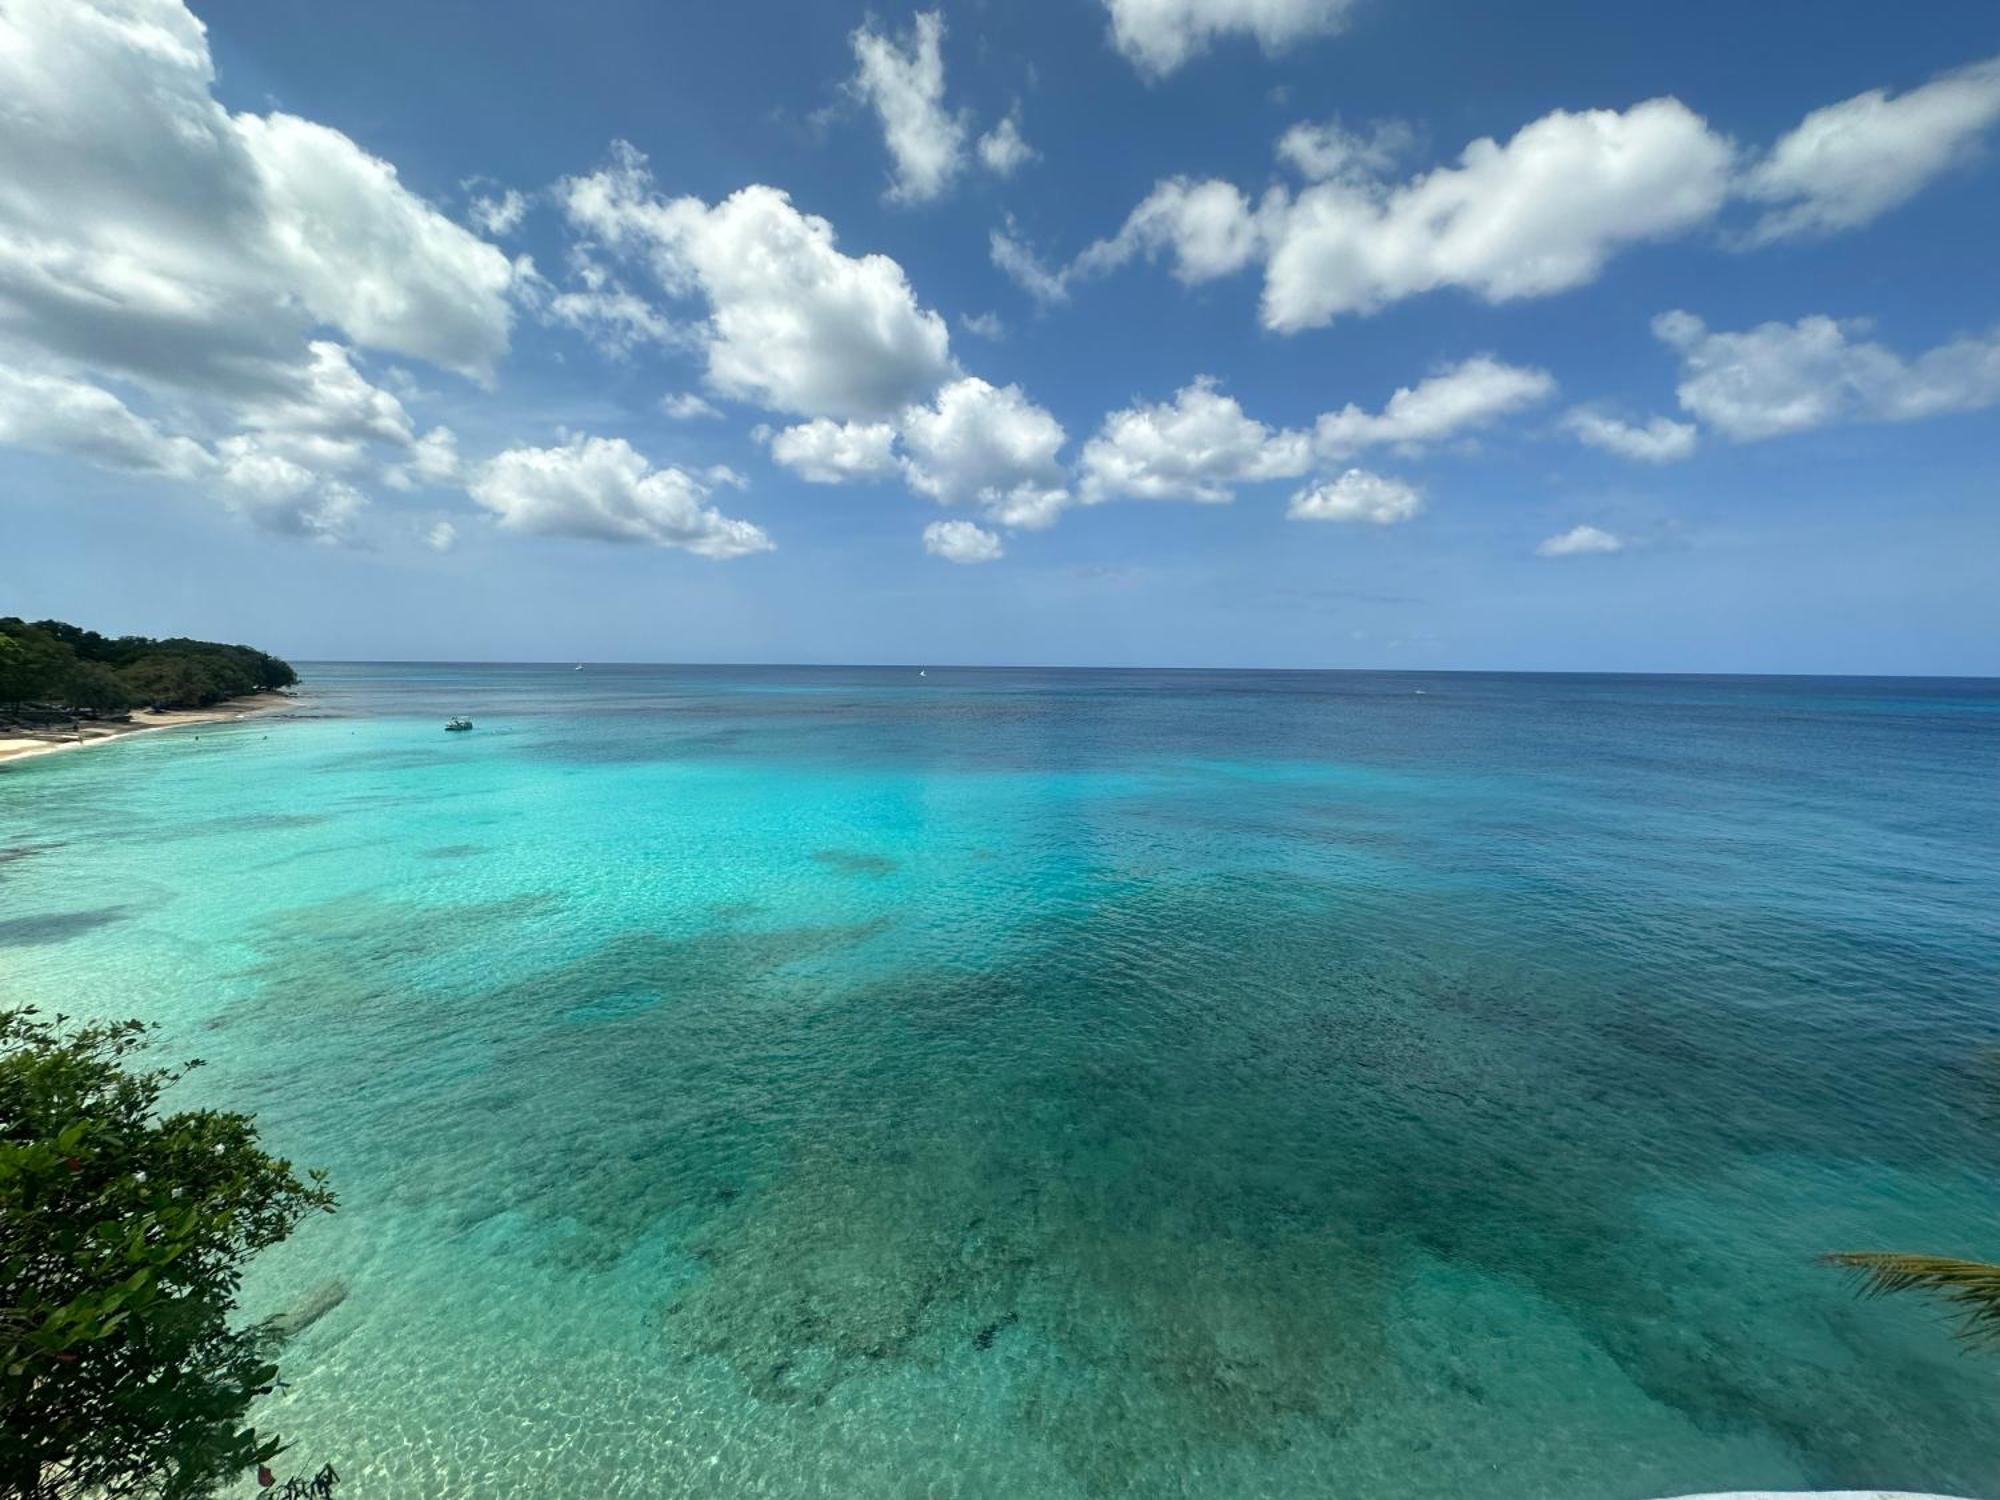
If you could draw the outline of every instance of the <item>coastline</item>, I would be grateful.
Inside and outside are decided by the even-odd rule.
[[[0,768],[42,755],[90,747],[144,733],[188,726],[228,722],[264,715],[296,705],[298,699],[278,690],[232,699],[201,709],[164,711],[134,710],[128,723],[82,721],[73,727],[37,733],[11,729],[0,731]]]

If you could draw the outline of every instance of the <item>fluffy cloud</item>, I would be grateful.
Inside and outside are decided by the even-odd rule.
[[[1171,255],[1175,277],[1190,284],[1236,273],[1262,253],[1272,218],[1282,212],[1282,194],[1268,195],[1262,208],[1254,207],[1234,185],[1223,181],[1174,178],[1160,182],[1132,212],[1116,236],[1088,247],[1064,276],[1098,273],[1123,264],[1135,257],[1156,258]]]
[[[1697,427],[1659,415],[1644,425],[1633,424],[1587,407],[1576,407],[1564,415],[1563,426],[1582,443],[1640,462],[1671,463],[1690,458],[1697,447]]]
[[[450,520],[441,520],[431,527],[426,534],[425,542],[432,550],[441,553],[449,551],[457,540],[457,529]]]
[[[1262,306],[1264,325],[1284,333],[1323,325],[1342,314],[1371,312],[1392,301],[1447,286],[1461,287],[1494,302],[1557,292],[1593,280],[1608,257],[1623,245],[1675,235],[1712,219],[1729,193],[1732,146],[1676,99],[1655,99],[1623,111],[1554,112],[1524,127],[1503,144],[1486,137],[1466,146],[1456,165],[1437,169],[1393,190],[1354,181],[1326,181],[1303,189],[1283,217],[1270,249]]]
[[[600,352],[613,359],[624,359],[643,345],[671,345],[684,336],[674,323],[643,297],[633,293],[580,246],[569,255],[573,285],[557,293],[538,283],[536,305],[546,320],[578,331]]]
[[[981,163],[988,170],[1001,177],[1009,177],[1037,155],[1026,142],[1020,131],[1018,107],[1001,120],[999,124],[978,139],[977,150]]]
[[[620,142],[609,167],[560,184],[560,197],[572,225],[619,252],[644,258],[665,291],[705,298],[710,313],[703,331],[710,386],[720,393],[807,418],[879,419],[927,397],[956,372],[945,324],[938,314],[919,305],[900,265],[879,253],[854,258],[841,252],[827,220],[798,211],[784,192],[761,184],[745,187],[713,207],[691,196],[667,201],[656,195],[644,156]]]
[[[875,111],[896,169],[890,196],[898,201],[919,202],[937,198],[951,183],[964,163],[965,124],[943,106],[945,83],[941,47],[945,24],[936,11],[917,14],[906,48],[864,26],[852,32],[851,43],[858,68],[851,89]]]
[[[386,480],[396,488],[408,490],[426,486],[436,487],[456,484],[462,479],[462,467],[455,434],[448,428],[437,427],[430,430],[412,446],[408,460],[385,474]]]
[[[163,432],[157,423],[133,413],[114,393],[82,380],[0,366],[0,442],[42,451],[80,457],[106,469],[184,479],[197,478],[213,470],[213,458],[198,442]]]
[[[933,404],[906,409],[901,422],[904,473],[910,487],[944,505],[975,505],[990,519],[1012,528],[1031,529],[1051,524],[1068,501],[1067,476],[1057,457],[1067,434],[1052,414],[1032,403],[1017,386],[996,387],[974,376],[944,386]]]
[[[1019,238],[1018,231],[1010,216],[1005,230],[994,230],[989,236],[990,256],[992,263],[1039,302],[1046,304],[1060,303],[1068,298],[1069,269],[1052,270],[1045,265],[1030,247]]]
[[[913,491],[946,506],[972,506],[993,522],[1020,530],[1050,525],[1070,501],[1067,474],[1058,456],[1067,436],[1060,423],[1015,386],[997,387],[975,377],[964,377],[943,386],[932,403],[908,405],[894,422],[839,422],[821,418],[770,435],[771,457],[813,483],[837,484],[899,474]]]
[[[1388,525],[1410,520],[1422,510],[1422,494],[1404,481],[1352,467],[1337,477],[1303,488],[1293,496],[1287,512],[1290,519]]]
[[[932,555],[960,564],[974,564],[997,560],[1004,555],[1001,538],[971,522],[962,520],[945,520],[931,523],[924,528],[923,537],[925,550]]]
[[[1537,554],[1544,557],[1553,557],[1615,553],[1623,550],[1624,542],[1618,537],[1595,526],[1580,524],[1567,531],[1544,539],[1536,548]]]
[[[1309,181],[1364,179],[1370,181],[1389,171],[1414,145],[1414,132],[1406,124],[1396,121],[1380,122],[1366,135],[1346,131],[1336,120],[1323,123],[1300,122],[1289,128],[1277,141],[1277,155]]]
[[[896,429],[891,423],[836,422],[823,417],[782,430],[771,437],[770,448],[773,460],[793,470],[812,483],[835,484],[894,474],[898,467],[894,451]]]
[[[1142,259],[1171,258],[1174,275],[1191,284],[1263,265],[1261,320],[1269,329],[1290,334],[1443,288],[1458,288],[1492,303],[1551,295],[1595,280],[1610,257],[1633,245],[1674,238],[1714,224],[1727,205],[1745,198],[1771,205],[1749,243],[1864,224],[1904,201],[1969,154],[2000,117],[2000,60],[1992,58],[1894,98],[1879,89],[1815,112],[1745,169],[1734,144],[1676,98],[1662,97],[1617,110],[1552,111],[1502,140],[1475,139],[1451,163],[1397,182],[1389,174],[1415,143],[1409,128],[1391,121],[1356,134],[1333,122],[1296,124],[1277,141],[1277,155],[1307,181],[1295,191],[1273,186],[1255,201],[1230,182],[1173,177],[1160,180],[1113,235],[1090,246],[1067,265],[1046,265],[1010,225],[992,238],[992,261],[1042,302],[1062,301],[1078,278]],[[1291,14],[1302,8],[1269,0],[1106,0],[1138,36],[1151,27],[1170,38],[1196,13]]]
[[[1092,243],[1067,266],[1051,270],[1019,236],[1013,223],[991,235],[991,261],[1039,302],[1058,303],[1067,299],[1072,281],[1107,272],[1136,259],[1170,258],[1174,276],[1188,285],[1236,273],[1264,254],[1288,204],[1283,191],[1274,188],[1254,206],[1235,185],[1217,179],[1197,180],[1178,177],[1160,181],[1130,214],[1115,236]]]
[[[495,515],[502,529],[531,534],[677,547],[711,558],[731,558],[772,549],[768,536],[754,524],[725,516],[706,503],[709,485],[678,467],[655,468],[623,439],[577,435],[556,448],[511,448],[481,466],[468,489],[474,501]]]
[[[661,398],[659,405],[663,414],[674,420],[683,421],[702,419],[719,419],[722,415],[719,409],[698,394],[691,392],[669,393]]]
[[[1319,417],[1314,438],[1321,454],[1339,458],[1368,446],[1383,444],[1417,446],[1488,426],[1503,415],[1548,398],[1556,389],[1556,381],[1543,370],[1507,365],[1489,356],[1477,356],[1447,369],[1413,387],[1398,388],[1380,413],[1370,413],[1351,403],[1342,410]]]
[[[507,189],[497,194],[479,194],[472,199],[468,207],[469,217],[482,232],[497,237],[509,236],[524,220],[529,206],[528,199],[516,189]]]
[[[1878,88],[1812,112],[1745,175],[1743,190],[1747,196],[1774,205],[1753,231],[1752,241],[1761,243],[1802,234],[1833,232],[1865,224],[1905,202],[1971,153],[1981,135],[2000,120],[2000,57],[1943,76],[1922,87],[1894,97]]]
[[[1170,74],[1222,36],[1234,34],[1252,36],[1267,53],[1277,53],[1305,39],[1332,34],[1343,27],[1354,0],[1104,0],[1110,14],[1112,43],[1145,75],[1156,80]]]
[[[1771,322],[1741,333],[1712,332],[1694,315],[1676,310],[1654,319],[1654,333],[1681,355],[1682,375],[1677,392],[1682,408],[1739,442],[1799,432],[1841,421],[1906,421],[2000,404],[2000,332],[1957,339],[1908,360],[1876,342],[1862,340],[1867,325],[1811,315],[1793,324]]]
[[[1551,112],[1502,143],[1486,137],[1466,146],[1455,163],[1393,185],[1382,176],[1412,144],[1408,129],[1391,122],[1362,137],[1330,124],[1295,126],[1278,141],[1278,154],[1310,180],[1294,195],[1274,186],[1254,202],[1230,182],[1172,177],[1158,182],[1114,236],[1091,245],[1067,266],[1051,270],[1010,230],[992,237],[993,262],[1042,301],[1062,301],[1074,280],[1143,258],[1171,257],[1174,274],[1188,284],[1228,275],[1261,261],[1266,272],[1260,314],[1265,327],[1288,333],[1325,325],[1337,316],[1370,313],[1397,300],[1446,287],[1460,287],[1492,302],[1546,295],[1588,282],[1625,245],[1677,235],[1712,220],[1731,194],[1734,147],[1676,99],[1662,98],[1617,111]]]
[[[335,130],[286,114],[231,114],[212,97],[213,69],[202,24],[176,0],[17,0],[0,21],[0,159],[0,360],[66,392],[66,436],[45,418],[36,442],[130,469],[154,435],[163,457],[142,468],[185,478],[224,474],[217,491],[274,528],[325,537],[344,529],[364,502],[352,483],[365,465],[407,460],[413,431],[393,398],[366,385],[342,341],[412,356],[483,380],[508,347],[516,272],[506,257],[405,189],[393,169]],[[95,438],[78,427],[94,412],[104,427]]]
[[[1248,417],[1235,399],[1222,394],[1211,377],[1200,377],[1177,393],[1173,402],[1135,406],[1109,414],[1082,453],[1083,482],[1079,493],[1086,504],[1121,496],[1219,503],[1231,501],[1235,484],[1298,476],[1308,467],[1311,455],[1309,438],[1302,432],[1275,431]]]
[[[368,155],[338,131],[287,115],[238,115],[232,120],[264,187],[265,225],[290,290],[316,319],[340,329],[361,344],[421,358],[468,375],[484,377],[507,347],[513,270],[504,254],[474,237],[401,187],[393,166]]]

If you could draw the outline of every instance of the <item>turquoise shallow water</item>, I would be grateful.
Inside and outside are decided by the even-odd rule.
[[[0,1000],[159,1020],[166,1055],[207,1057],[187,1095],[257,1109],[273,1143],[334,1173],[344,1206],[258,1267],[248,1302],[261,1315],[338,1282],[346,1298],[292,1342],[271,1411],[305,1469],[328,1460],[365,1496],[1632,1497],[1740,1487],[1865,1486],[2000,1493],[2000,1361],[1962,1356],[1921,1302],[1858,1303],[1815,1253],[1873,1246],[2000,1254],[2000,683],[1466,676],[321,666],[297,717],[140,739],[0,770]]]

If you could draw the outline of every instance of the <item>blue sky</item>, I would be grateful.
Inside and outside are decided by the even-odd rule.
[[[1990,3],[1487,7],[1437,0],[1060,0],[1028,5],[310,4],[281,0],[0,0],[0,358],[0,612],[249,640],[296,656],[2000,673],[2000,274],[2000,20]]]

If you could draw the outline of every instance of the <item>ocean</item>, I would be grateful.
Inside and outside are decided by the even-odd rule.
[[[294,716],[154,735],[0,769],[0,1002],[157,1021],[162,1058],[204,1057],[181,1098],[255,1111],[273,1148],[331,1172],[342,1206],[256,1265],[245,1316],[340,1300],[290,1342],[263,1418],[293,1442],[280,1472],[337,1467],[344,1497],[1143,1497],[1622,1500],[1725,1488],[1873,1487],[2000,1493],[2000,1354],[1964,1353],[1930,1302],[1860,1299],[1820,1252],[1881,1247],[2000,1258],[2000,682],[1425,674],[319,664],[302,668],[308,700]]]

